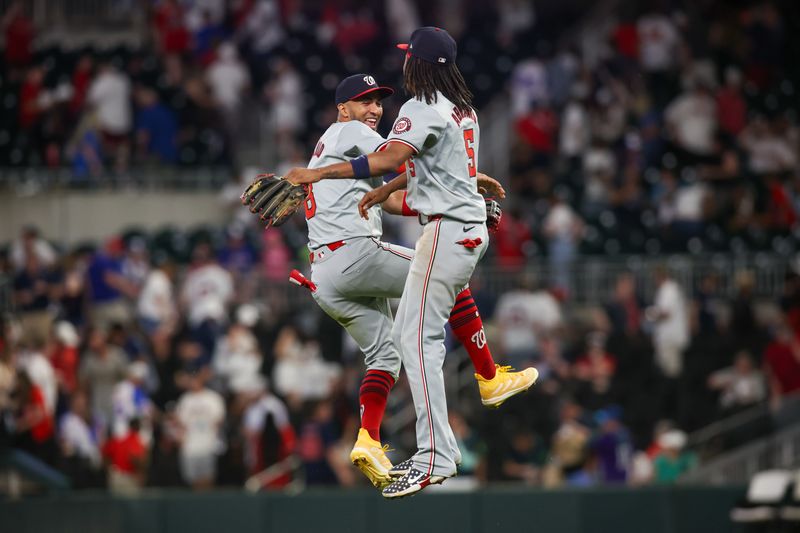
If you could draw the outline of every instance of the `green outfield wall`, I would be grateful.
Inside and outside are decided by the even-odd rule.
[[[549,491],[495,488],[476,492],[424,494],[400,501],[385,501],[374,491],[328,490],[308,491],[300,495],[268,494],[253,495],[240,492],[214,492],[203,494],[183,492],[154,492],[135,498],[112,497],[104,494],[66,494],[0,502],[0,533],[286,533],[303,532],[346,533],[419,533],[427,532],[488,533],[492,532],[537,533],[719,533],[735,531],[728,518],[731,505],[744,494],[745,488],[696,488],[648,487],[640,489],[598,489]]]

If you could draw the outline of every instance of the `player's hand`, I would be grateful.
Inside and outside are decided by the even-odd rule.
[[[295,185],[298,185],[314,183],[320,181],[321,177],[319,173],[312,169],[302,168],[291,168],[283,177],[283,179]]]
[[[368,219],[368,210],[374,205],[382,203],[387,200],[393,191],[385,185],[374,189],[366,193],[359,203],[358,207],[360,216],[365,219]]]
[[[482,195],[492,197],[503,199],[506,197],[505,191],[502,185],[495,179],[485,174],[478,172],[477,177],[478,190]]]

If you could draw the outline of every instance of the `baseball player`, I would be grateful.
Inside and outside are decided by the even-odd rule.
[[[293,169],[283,177],[294,184],[313,183],[355,178],[360,182],[386,174],[406,161],[406,172],[384,185],[367,191],[358,207],[366,222],[374,218],[373,208],[407,186],[407,207],[417,212],[424,227],[410,265],[392,333],[395,347],[400,351],[413,396],[417,418],[416,428],[418,451],[412,458],[390,469],[390,475],[399,477],[381,491],[387,499],[405,496],[455,475],[458,454],[452,430],[448,424],[444,382],[442,370],[445,354],[444,327],[459,304],[459,297],[488,244],[485,205],[476,185],[480,136],[476,113],[471,106],[471,95],[455,63],[457,44],[447,32],[439,28],[425,27],[414,31],[409,44],[397,45],[407,51],[403,70],[405,88],[413,97],[403,105],[382,151],[357,156],[348,162],[303,169]],[[496,374],[499,390],[504,391],[516,386],[525,391],[539,376],[534,368],[520,372]],[[359,270],[357,262],[346,271]]]
[[[401,297],[414,250],[381,241],[381,213],[415,215],[404,201],[405,194],[398,190],[381,204],[371,207],[369,220],[358,215],[358,202],[366,193],[383,184],[382,177],[360,180],[328,180],[312,185],[305,203],[312,273],[310,286],[313,296],[322,309],[345,328],[365,354],[367,371],[359,392],[361,424],[357,441],[351,453],[351,459],[376,487],[382,488],[392,482],[388,472],[392,467],[381,444],[379,431],[389,392],[399,374],[401,359],[391,336],[393,321],[388,299]],[[347,161],[373,152],[386,142],[376,131],[383,112],[381,100],[394,92],[391,88],[379,86],[371,75],[359,74],[344,79],[337,88],[335,99],[339,111],[337,121],[319,138],[308,168],[317,168],[337,162]],[[499,406],[504,400],[530,386],[526,376],[495,365],[485,338],[482,322],[468,287],[460,292],[449,320],[453,332],[466,348],[473,362],[483,403],[491,407]]]

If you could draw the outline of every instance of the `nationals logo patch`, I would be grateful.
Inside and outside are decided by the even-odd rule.
[[[319,157],[323,151],[324,149],[324,145],[322,142],[318,142],[313,153],[314,157]]]
[[[397,119],[394,125],[393,129],[393,133],[397,134],[401,134],[406,132],[411,129],[411,122],[409,118],[405,117],[402,117]]]

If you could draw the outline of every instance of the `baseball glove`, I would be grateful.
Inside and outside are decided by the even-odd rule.
[[[492,234],[497,231],[502,215],[502,211],[498,202],[493,198],[485,198],[487,220],[486,221],[487,227]]]
[[[242,205],[249,207],[250,212],[259,215],[259,219],[268,226],[279,226],[286,222],[298,209],[305,201],[307,194],[307,185],[295,185],[271,174],[262,174],[257,176],[254,182],[250,184],[241,196]]]

